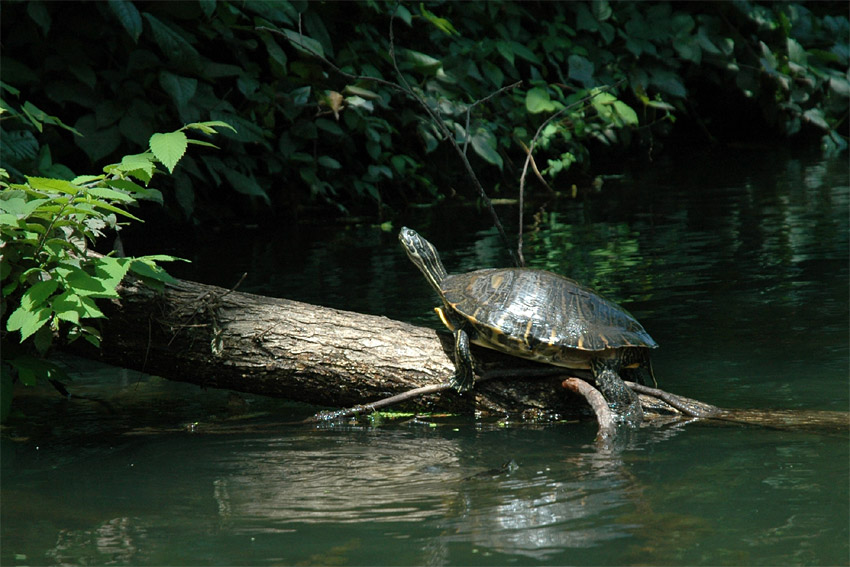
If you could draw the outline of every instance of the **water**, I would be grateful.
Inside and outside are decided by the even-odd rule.
[[[595,446],[593,423],[526,423],[455,416],[310,426],[280,425],[309,415],[315,408],[252,396],[242,398],[68,359],[76,378],[71,391],[108,401],[61,400],[47,389],[26,390],[17,402],[21,413],[2,433],[1,564],[440,565],[546,564],[843,565],[850,563],[850,450],[847,431],[806,432],[695,423],[682,427],[644,427],[607,449]],[[582,199],[534,203],[538,221],[527,229],[525,255],[530,265],[557,270],[591,285],[629,308],[661,345],[653,361],[662,388],[726,407],[848,411],[848,214],[850,199],[846,159],[739,153],[697,156],[634,170]],[[247,271],[241,289],[435,325],[432,293],[398,247],[394,234],[367,227],[344,230],[304,229],[246,239],[243,232],[171,246],[195,262],[181,275],[230,287]],[[401,219],[436,243],[450,271],[509,264],[509,257],[481,214],[451,208]],[[168,246],[148,241],[154,251]]]

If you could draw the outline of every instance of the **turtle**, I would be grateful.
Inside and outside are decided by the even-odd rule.
[[[454,335],[456,369],[450,383],[459,392],[469,391],[474,385],[474,365],[469,342],[514,356],[572,369],[586,369],[591,372],[595,383],[620,422],[635,426],[643,420],[643,414],[637,395],[622,381],[621,372],[640,377],[646,373],[655,381],[648,351],[658,346],[637,320],[625,309],[572,279],[549,271],[529,268],[490,268],[459,274],[448,274],[435,247],[413,230],[403,226],[398,237],[410,260],[416,265],[442,300],[442,306],[434,308],[442,322]]]

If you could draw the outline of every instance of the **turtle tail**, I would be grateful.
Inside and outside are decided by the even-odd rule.
[[[435,247],[413,230],[403,226],[399,234],[399,239],[407,254],[410,259],[420,270],[438,294],[442,293],[441,288],[441,284],[448,274],[443,264]]]

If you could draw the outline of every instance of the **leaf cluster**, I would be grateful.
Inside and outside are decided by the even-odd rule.
[[[843,11],[793,3],[556,2],[346,2],[169,2],[49,3],[37,1],[4,3],[2,80],[33,93],[40,108],[59,106],[82,136],[76,143],[91,162],[128,152],[168,124],[218,120],[234,125],[238,131],[225,133],[224,153],[184,157],[165,200],[191,217],[290,209],[324,203],[349,214],[438,199],[455,192],[470,197],[462,167],[446,148],[447,136],[461,146],[491,187],[515,180],[535,132],[556,112],[568,109],[547,125],[534,149],[541,176],[557,189],[590,167],[591,147],[625,148],[659,140],[679,115],[696,115],[705,123],[725,115],[722,106],[709,117],[705,106],[693,103],[706,80],[721,92],[735,92],[761,110],[767,123],[789,137],[811,129],[820,133],[824,147],[840,151],[846,146],[848,87],[848,19]],[[27,135],[21,135],[21,153],[33,157],[28,175],[45,175],[41,168],[50,166]],[[71,152],[57,160],[80,167],[80,156]],[[578,103],[601,87],[610,89],[587,103]]]
[[[96,346],[100,346],[100,335],[93,321],[105,317],[97,301],[120,298],[117,289],[128,272],[157,289],[172,279],[158,263],[178,259],[167,255],[132,257],[99,254],[93,251],[96,243],[128,222],[141,220],[127,210],[141,199],[162,202],[162,193],[148,186],[160,163],[172,172],[189,143],[212,145],[205,141],[188,139],[184,131],[195,130],[205,133],[216,133],[215,127],[231,127],[221,122],[192,123],[175,132],[151,135],[148,151],[123,157],[120,161],[106,166],[101,174],[77,176],[69,180],[56,177],[25,176],[21,182],[13,182],[5,169],[0,169],[0,270],[3,360],[14,368],[23,384],[32,385],[39,376],[50,379],[56,376],[58,369],[43,358],[56,339],[71,342],[82,338]],[[19,110],[6,104],[12,117],[24,121],[32,129],[43,129],[45,125],[65,126],[58,119],[35,114],[25,102]],[[2,380],[4,384],[11,379],[4,365]]]

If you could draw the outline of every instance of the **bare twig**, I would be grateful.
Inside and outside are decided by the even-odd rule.
[[[467,106],[465,129],[466,135],[463,148],[464,155],[466,155],[470,138],[469,131],[471,119],[471,112],[474,107],[487,101],[502,93],[516,88],[522,85],[522,81],[518,81],[510,85],[501,88],[487,96],[473,102]]]
[[[596,88],[594,93],[579,100],[563,108],[551,116],[540,125],[532,139],[526,151],[527,155],[526,159],[520,179],[519,188],[518,209],[519,220],[518,225],[517,250],[516,257],[519,258],[520,265],[524,265],[524,258],[522,250],[523,246],[523,224],[524,192],[525,180],[528,168],[532,160],[532,156],[538,139],[542,133],[546,126],[567,112],[578,106],[585,104],[600,93],[613,89],[623,83],[626,79],[622,79],[614,84]]]
[[[372,413],[380,409],[421,396],[446,390],[452,387],[449,382],[445,382],[413,389],[372,403],[359,405],[339,410],[323,411],[318,413],[303,420],[303,423],[318,423],[365,414]]]
[[[529,148],[520,140],[519,142],[521,146],[526,153],[527,157],[526,165],[530,164],[533,171],[538,179],[551,193],[556,193],[543,177],[537,166],[532,154]]]

